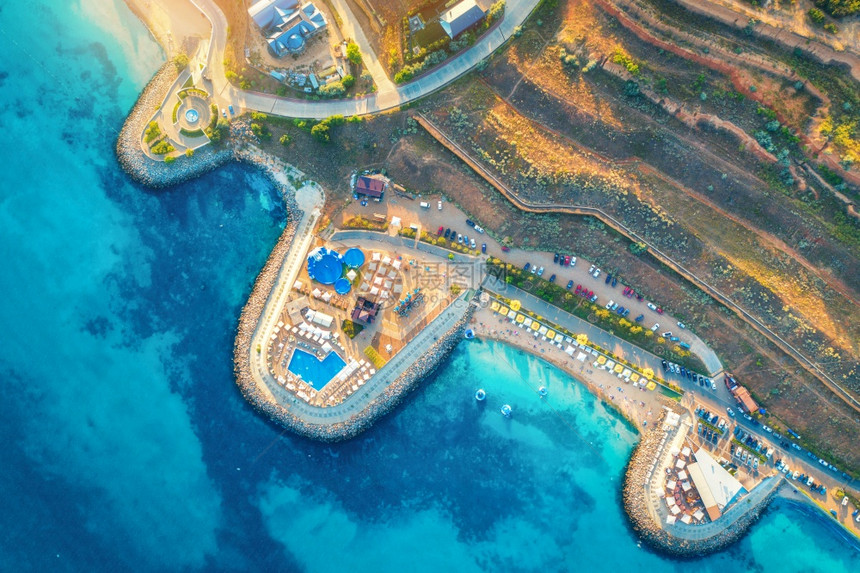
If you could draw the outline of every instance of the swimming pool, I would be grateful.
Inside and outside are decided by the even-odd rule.
[[[321,361],[314,355],[300,349],[296,349],[290,361],[288,368],[293,374],[300,375],[302,379],[310,384],[317,390],[321,389],[346,365],[343,359],[335,352],[330,352],[326,358]]]

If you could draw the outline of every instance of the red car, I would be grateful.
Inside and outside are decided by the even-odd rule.
[[[441,236],[442,235],[444,231],[444,227],[442,226],[440,226],[437,231],[437,236]]]
[[[657,313],[659,314],[663,314],[663,309],[659,307],[656,310]]]
[[[504,252],[508,252],[510,251],[510,247],[504,246],[502,246],[501,249]]]
[[[571,258],[570,255],[568,255],[564,257],[564,266],[569,266]]]

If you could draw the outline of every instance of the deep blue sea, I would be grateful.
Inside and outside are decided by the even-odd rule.
[[[859,571],[860,556],[818,520],[781,503],[774,506],[746,539],[724,553],[693,564],[673,562],[638,548],[623,519],[618,491],[623,466],[636,438],[626,424],[567,376],[500,344],[462,343],[445,366],[392,415],[355,440],[337,445],[319,445],[287,434],[250,411],[232,379],[232,343],[237,317],[254,279],[285,222],[283,209],[265,180],[255,172],[235,165],[169,191],[150,191],[130,183],[115,162],[113,145],[125,115],[164,56],[140,23],[116,0],[0,2],[0,133],[4,135],[0,215],[0,571],[175,571],[179,570],[328,571],[774,571]],[[549,387],[549,399],[541,402],[523,381],[539,378]],[[479,385],[489,392],[487,407],[480,408],[471,396]],[[505,401],[514,407],[514,418],[507,422],[497,412]]]

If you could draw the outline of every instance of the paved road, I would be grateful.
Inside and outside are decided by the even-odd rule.
[[[215,99],[220,108],[230,104],[238,109],[257,111],[288,117],[318,119],[338,114],[346,116],[370,114],[392,109],[436,91],[468,72],[506,42],[518,26],[522,25],[537,5],[540,0],[507,0],[506,13],[501,23],[483,37],[474,45],[451,60],[416,80],[392,90],[386,83],[376,79],[379,91],[362,99],[324,101],[294,100],[266,94],[241,90],[226,81],[223,56],[227,41],[228,25],[225,16],[213,0],[191,0],[212,23],[212,37],[208,61],[208,73],[211,79]],[[368,68],[373,72],[378,63],[365,38],[365,47],[359,41],[363,36],[357,28],[354,32],[357,41],[368,59]],[[333,0],[336,6],[340,0]]]

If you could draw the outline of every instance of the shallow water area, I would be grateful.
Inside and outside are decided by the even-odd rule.
[[[3,443],[0,571],[306,570],[311,571],[549,570],[749,571],[860,571],[860,558],[819,519],[779,502],[739,545],[693,565],[665,559],[640,548],[626,526],[618,494],[622,470],[637,436],[625,422],[565,374],[502,344],[465,340],[420,390],[368,432],[346,443],[325,445],[298,438],[260,418],[243,400],[233,381],[232,348],[237,319],[254,280],[285,224],[281,200],[260,172],[235,164],[179,187],[157,192],[134,186],[119,169],[112,151],[117,131],[140,90],[160,63],[160,49],[120,1],[5,3],[0,10],[0,123],[9,142],[0,197],[0,321],[4,334],[0,352],[0,439]],[[51,29],[51,41],[33,41],[33,30]],[[473,399],[479,386],[489,393],[483,405]],[[514,410],[507,420],[498,409],[507,402]],[[545,400],[536,395],[539,384],[549,389]]]

